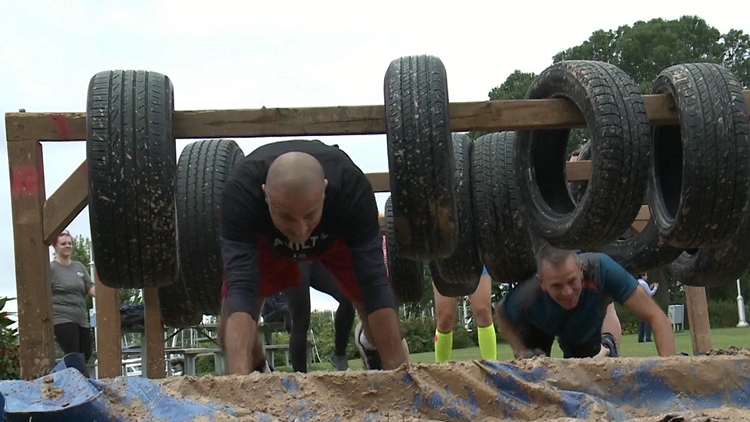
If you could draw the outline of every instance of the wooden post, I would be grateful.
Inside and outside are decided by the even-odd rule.
[[[143,291],[145,332],[141,340],[141,353],[146,362],[142,362],[142,368],[145,369],[145,377],[152,379],[159,379],[165,377],[165,351],[164,328],[162,322],[157,288],[144,288]]]
[[[44,242],[43,219],[43,209],[46,197],[45,190],[42,147],[38,140],[7,143],[9,164],[14,237],[14,244],[20,350],[20,370],[22,379],[30,380],[47,374],[55,362],[55,356],[52,311],[52,297],[48,246]]]
[[[712,343],[706,293],[704,287],[685,286],[686,305],[692,342],[693,354],[696,355],[709,352],[713,348]]]
[[[41,146],[37,140],[52,141],[78,141],[86,139],[86,113],[28,113],[21,110],[17,113],[5,113],[6,142],[8,146],[13,217],[22,378],[31,378],[45,373],[54,363],[54,343],[51,315],[51,292],[49,286],[49,256],[44,240],[50,240],[83,209],[87,200],[86,163],[82,164],[45,204],[44,177]],[[350,106],[237,110],[209,110],[175,111],[173,124],[175,138],[182,139],[237,137],[242,138],[292,136],[315,136],[385,134],[385,110],[383,104],[368,106]],[[585,122],[581,113],[570,100],[558,99],[483,101],[450,104],[451,128],[453,132],[585,127]],[[647,114],[651,125],[673,124],[679,121],[673,99],[665,94],[643,96]],[[147,318],[147,327],[151,327],[148,344],[163,351],[163,335],[161,318]],[[387,191],[388,173],[375,173],[370,177],[377,192]],[[587,164],[573,163],[568,174],[570,180],[588,175]],[[151,307],[145,312],[159,315],[158,298],[154,296]],[[742,92],[750,112],[750,89]],[[164,364],[153,367],[158,373],[164,371]],[[635,230],[641,230],[644,223],[634,225]],[[144,300],[151,294],[145,289]],[[163,362],[163,352],[157,358]]]
[[[98,278],[98,276],[95,272],[96,294],[97,340],[98,378],[114,378],[122,375],[122,342],[119,307],[120,303],[119,296],[119,290],[105,286]]]

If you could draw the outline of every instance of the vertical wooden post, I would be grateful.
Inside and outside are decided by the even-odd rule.
[[[119,290],[105,286],[98,278],[98,274],[95,273],[96,293],[97,346],[98,368],[98,376],[100,379],[105,378],[114,378],[122,375],[122,344],[121,325],[119,307],[120,303],[119,294]]]
[[[164,328],[162,322],[157,288],[144,288],[143,291],[145,333],[141,340],[141,353],[146,359],[145,365],[141,366],[146,369],[146,377],[152,379],[165,378],[165,351]]]
[[[709,352],[713,348],[710,328],[709,313],[708,313],[706,292],[704,287],[685,286],[686,305],[692,342],[693,354],[696,355]]]
[[[38,140],[7,142],[10,175],[12,212],[13,218],[15,265],[18,313],[18,325],[20,344],[20,362],[21,378],[28,380],[47,374],[54,364],[55,355],[52,313],[52,298],[48,247],[44,242],[43,219],[43,209],[46,198],[45,190],[42,145]]]

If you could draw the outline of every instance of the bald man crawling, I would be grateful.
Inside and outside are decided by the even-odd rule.
[[[361,328],[354,337],[368,369],[393,369],[408,361],[408,349],[400,333],[396,301],[388,283],[382,249],[382,238],[374,192],[367,177],[342,150],[315,140],[293,140],[272,143],[258,148],[236,164],[224,188],[220,210],[220,240],[225,273],[224,277],[222,313],[219,325],[219,339],[226,356],[228,374],[248,374],[254,370],[263,371],[267,366],[257,327],[259,312],[264,298],[301,283],[299,261],[318,260],[334,275],[344,295],[353,302],[362,320]]]

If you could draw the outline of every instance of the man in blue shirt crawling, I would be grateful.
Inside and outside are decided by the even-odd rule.
[[[526,358],[538,355],[550,356],[553,342],[556,337],[565,358],[575,358],[617,356],[614,339],[611,333],[602,333],[602,327],[607,307],[614,301],[626,307],[637,317],[651,324],[657,351],[660,356],[669,356],[677,354],[671,323],[667,316],[639,285],[635,278],[608,256],[600,253],[589,253],[577,254],[571,250],[564,250],[545,244],[536,252],[537,270],[536,276],[520,283],[506,295],[497,308],[498,325],[502,334],[511,347],[516,358]]]

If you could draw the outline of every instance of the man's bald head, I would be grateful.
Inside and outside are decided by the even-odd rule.
[[[290,195],[308,194],[317,191],[321,192],[325,190],[325,175],[321,164],[316,158],[309,154],[302,152],[289,152],[279,156],[274,160],[269,168],[266,180],[266,192],[269,196],[277,194],[285,196]]]
[[[270,167],[263,187],[271,216],[275,226],[294,243],[304,243],[321,220],[327,183],[322,165],[316,158],[309,154],[301,152],[290,152],[281,155],[274,160]]]

